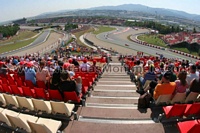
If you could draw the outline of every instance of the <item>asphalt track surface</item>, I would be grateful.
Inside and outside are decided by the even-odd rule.
[[[148,32],[148,30],[146,29],[140,29],[136,30],[131,28],[123,27],[117,27],[117,30],[110,32],[108,32],[102,33],[96,36],[98,39],[103,41],[111,43],[122,46],[124,47],[126,43],[127,44],[128,44],[127,48],[146,53],[150,55],[158,56],[157,53],[159,54],[163,54],[165,58],[173,58],[189,60],[192,62],[198,61],[196,59],[188,57],[183,55],[177,54],[168,50],[163,50],[146,46],[139,44],[138,44],[127,39],[128,35],[137,36],[137,34],[140,34]]]
[[[24,51],[28,49],[32,48],[44,42],[45,42],[49,35],[51,30],[49,28],[48,30],[44,30],[44,32],[40,35],[39,36],[39,37],[34,40],[35,41],[30,44],[24,47],[11,51],[0,54],[0,57],[12,55],[16,53],[19,53],[20,51]]]

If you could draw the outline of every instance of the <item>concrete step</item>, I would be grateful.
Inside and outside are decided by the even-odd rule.
[[[96,103],[103,104],[127,104],[125,105],[132,104],[130,105],[134,104],[132,105],[137,105],[138,101],[137,99],[120,99],[106,98],[98,98],[88,97],[86,100],[86,104]]]
[[[121,90],[134,90],[135,91],[136,90],[136,86],[134,85],[128,85],[124,86],[118,85],[98,85],[94,87],[95,92],[97,90],[111,90],[115,91],[116,89],[116,91]]]
[[[102,123],[99,123],[99,121],[91,120],[93,121],[88,121],[88,122],[81,119],[78,121],[73,121],[68,124],[71,125],[69,131],[71,133],[165,133],[164,127],[163,127],[161,123],[140,123],[137,121],[136,120],[135,124],[129,122],[125,123],[122,122],[124,121],[117,121],[120,123],[115,123],[107,122],[107,123],[100,121]],[[71,123],[73,124],[70,124]]]
[[[92,96],[107,97],[138,97],[138,99],[140,95],[138,93],[132,92],[106,92],[102,91],[98,92],[95,91],[91,93]]]
[[[84,118],[91,118],[102,119],[119,120],[152,120],[151,116],[152,112],[150,109],[148,109],[141,113],[139,110],[135,109],[124,109],[108,108],[99,108],[87,107],[83,107],[81,111],[80,116]]]
[[[100,81],[96,83],[98,84],[96,85],[133,85],[135,84],[129,81]]]

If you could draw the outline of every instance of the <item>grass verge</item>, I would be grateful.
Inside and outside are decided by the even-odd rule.
[[[36,38],[31,39],[26,41],[19,42],[12,44],[1,46],[0,47],[0,53],[2,53],[14,50],[25,46],[33,42]]]
[[[93,34],[97,34],[96,35],[104,32],[108,32],[114,30],[116,30],[116,28],[104,26],[100,26],[99,25],[98,30],[94,31]]]
[[[19,34],[12,37],[8,40],[0,41],[0,45],[1,44],[12,42],[16,42],[18,40],[22,40],[33,37],[34,36],[39,33],[31,31],[21,31],[23,32],[19,32]]]
[[[152,44],[163,47],[167,47],[163,40],[162,40],[157,36],[159,35],[142,35],[138,36],[138,39],[146,42],[150,44]]]

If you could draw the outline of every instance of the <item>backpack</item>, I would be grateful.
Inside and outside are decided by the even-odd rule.
[[[138,108],[148,108],[150,105],[150,101],[151,97],[149,93],[144,93],[146,94],[141,95],[138,100]]]

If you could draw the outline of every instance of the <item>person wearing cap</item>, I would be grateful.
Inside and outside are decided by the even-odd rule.
[[[32,62],[28,62],[26,65],[25,70],[25,80],[29,80],[32,81],[33,84],[36,85],[36,72],[34,68],[33,67],[33,63]]]
[[[82,61],[84,62],[79,66],[81,67],[79,67],[81,72],[88,72],[90,69],[90,64],[87,63],[87,59],[86,58]]]
[[[154,91],[153,96],[154,100],[157,100],[160,95],[162,95],[173,94],[175,90],[176,86],[175,82],[170,82],[170,80],[172,73],[169,71],[168,71],[162,76],[161,83],[157,84]]]
[[[20,61],[20,62],[16,70],[19,77],[20,76],[25,76],[25,68],[24,64],[25,66],[25,61]]]
[[[47,61],[47,64],[46,69],[49,71],[50,75],[51,76],[52,76],[55,69],[54,70],[53,62],[49,61]]]

